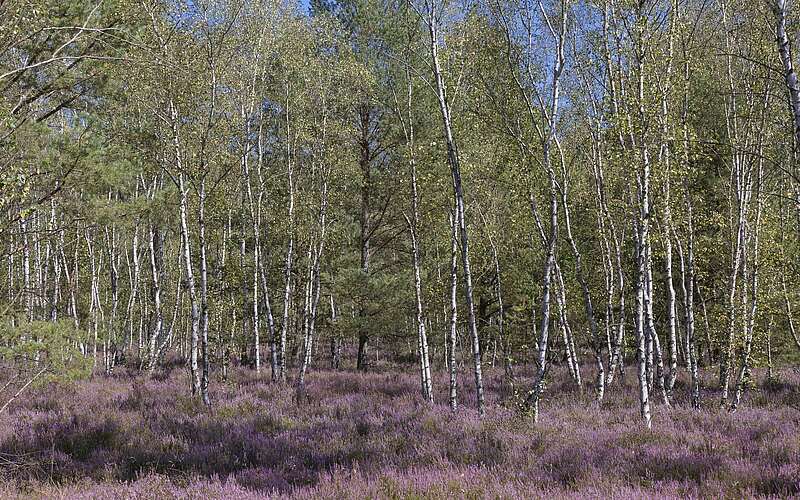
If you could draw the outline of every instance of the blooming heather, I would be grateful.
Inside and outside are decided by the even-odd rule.
[[[781,373],[781,383],[772,382],[752,389],[746,406],[734,414],[711,406],[698,412],[690,408],[687,380],[678,380],[673,409],[655,405],[653,430],[643,429],[636,410],[634,378],[612,387],[602,407],[595,407],[590,390],[583,396],[562,376],[564,387],[547,388],[548,402],[537,425],[517,413],[500,369],[486,373],[487,415],[481,419],[468,399],[456,414],[448,409],[446,394],[435,394],[444,404],[429,406],[419,394],[418,380],[410,370],[389,369],[375,373],[316,371],[307,376],[308,397],[297,403],[292,387],[269,382],[264,375],[236,368],[227,382],[215,382],[210,409],[186,395],[187,376],[177,369],[161,381],[128,374],[38,387],[0,418],[1,497],[8,498],[208,498],[247,499],[281,497],[306,498],[443,498],[604,497],[630,498],[791,496],[800,494],[800,377],[795,373]],[[446,392],[448,373],[436,373],[434,387]],[[529,381],[531,369],[519,371]]]

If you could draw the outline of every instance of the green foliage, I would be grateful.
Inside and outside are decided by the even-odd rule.
[[[66,381],[84,378],[91,374],[92,360],[84,355],[78,347],[86,340],[86,333],[76,329],[72,322],[64,320],[55,322],[47,321],[26,322],[6,317],[0,319],[0,359],[15,363],[21,368],[30,366],[35,371],[44,370],[43,375],[37,379],[38,384],[53,380]]]

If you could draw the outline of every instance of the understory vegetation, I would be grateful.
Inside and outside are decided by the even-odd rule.
[[[733,413],[709,405],[698,411],[690,409],[688,383],[682,376],[676,384],[675,407],[656,413],[653,431],[640,426],[634,397],[615,389],[599,409],[594,403],[590,387],[549,387],[548,410],[535,428],[515,410],[514,388],[507,386],[501,369],[488,369],[486,380],[488,411],[482,419],[474,409],[453,413],[444,405],[431,407],[419,394],[417,378],[396,366],[381,364],[373,373],[321,370],[309,375],[306,396],[299,402],[291,386],[272,384],[247,369],[235,368],[228,379],[214,384],[218,404],[209,409],[186,394],[187,378],[184,371],[176,368],[155,379],[124,372],[75,383],[54,383],[37,389],[0,418],[1,495],[5,498],[254,498],[290,496],[298,498],[379,498],[682,497],[720,498],[800,495],[800,373],[786,370],[767,380],[762,372],[755,373],[745,408]],[[447,372],[435,371],[436,387],[446,387]],[[521,370],[520,382],[531,381],[532,370]],[[622,384],[636,386],[633,373]]]

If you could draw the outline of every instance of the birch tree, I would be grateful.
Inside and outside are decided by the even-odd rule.
[[[451,172],[455,206],[455,222],[459,229],[461,260],[464,283],[465,302],[474,366],[473,370],[476,389],[478,411],[481,416],[485,413],[483,382],[480,344],[474,310],[472,272],[470,267],[469,246],[463,185],[457,145],[453,130],[452,107],[449,100],[439,56],[441,11],[442,5],[435,2],[425,3],[425,11],[417,11],[426,24],[429,36],[430,59],[432,64],[436,96],[442,120],[442,124],[447,148],[447,161]]]

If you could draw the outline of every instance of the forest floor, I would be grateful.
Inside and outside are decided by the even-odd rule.
[[[228,381],[212,381],[213,408],[204,408],[187,395],[187,373],[178,367],[152,380],[123,371],[81,382],[55,383],[31,389],[0,416],[0,498],[212,498],[241,499],[290,496],[297,498],[461,498],[600,497],[604,498],[800,496],[800,372],[793,370],[778,371],[776,379],[767,383],[759,371],[742,407],[736,414],[718,409],[718,395],[705,391],[702,411],[688,408],[686,381],[679,378],[673,408],[655,402],[652,430],[643,429],[638,416],[637,392],[631,368],[624,385],[614,382],[601,409],[594,406],[588,381],[582,395],[564,372],[555,372],[542,404],[541,422],[536,426],[513,410],[512,389],[503,384],[501,370],[487,369],[487,417],[478,418],[470,377],[465,373],[460,381],[462,404],[455,415],[446,407],[447,374],[436,373],[437,404],[432,408],[422,401],[414,368],[384,368],[371,373],[315,371],[308,376],[307,397],[298,403],[293,388],[268,382],[268,370],[260,376],[246,369],[234,369]],[[522,371],[517,387],[526,388],[531,374]]]

